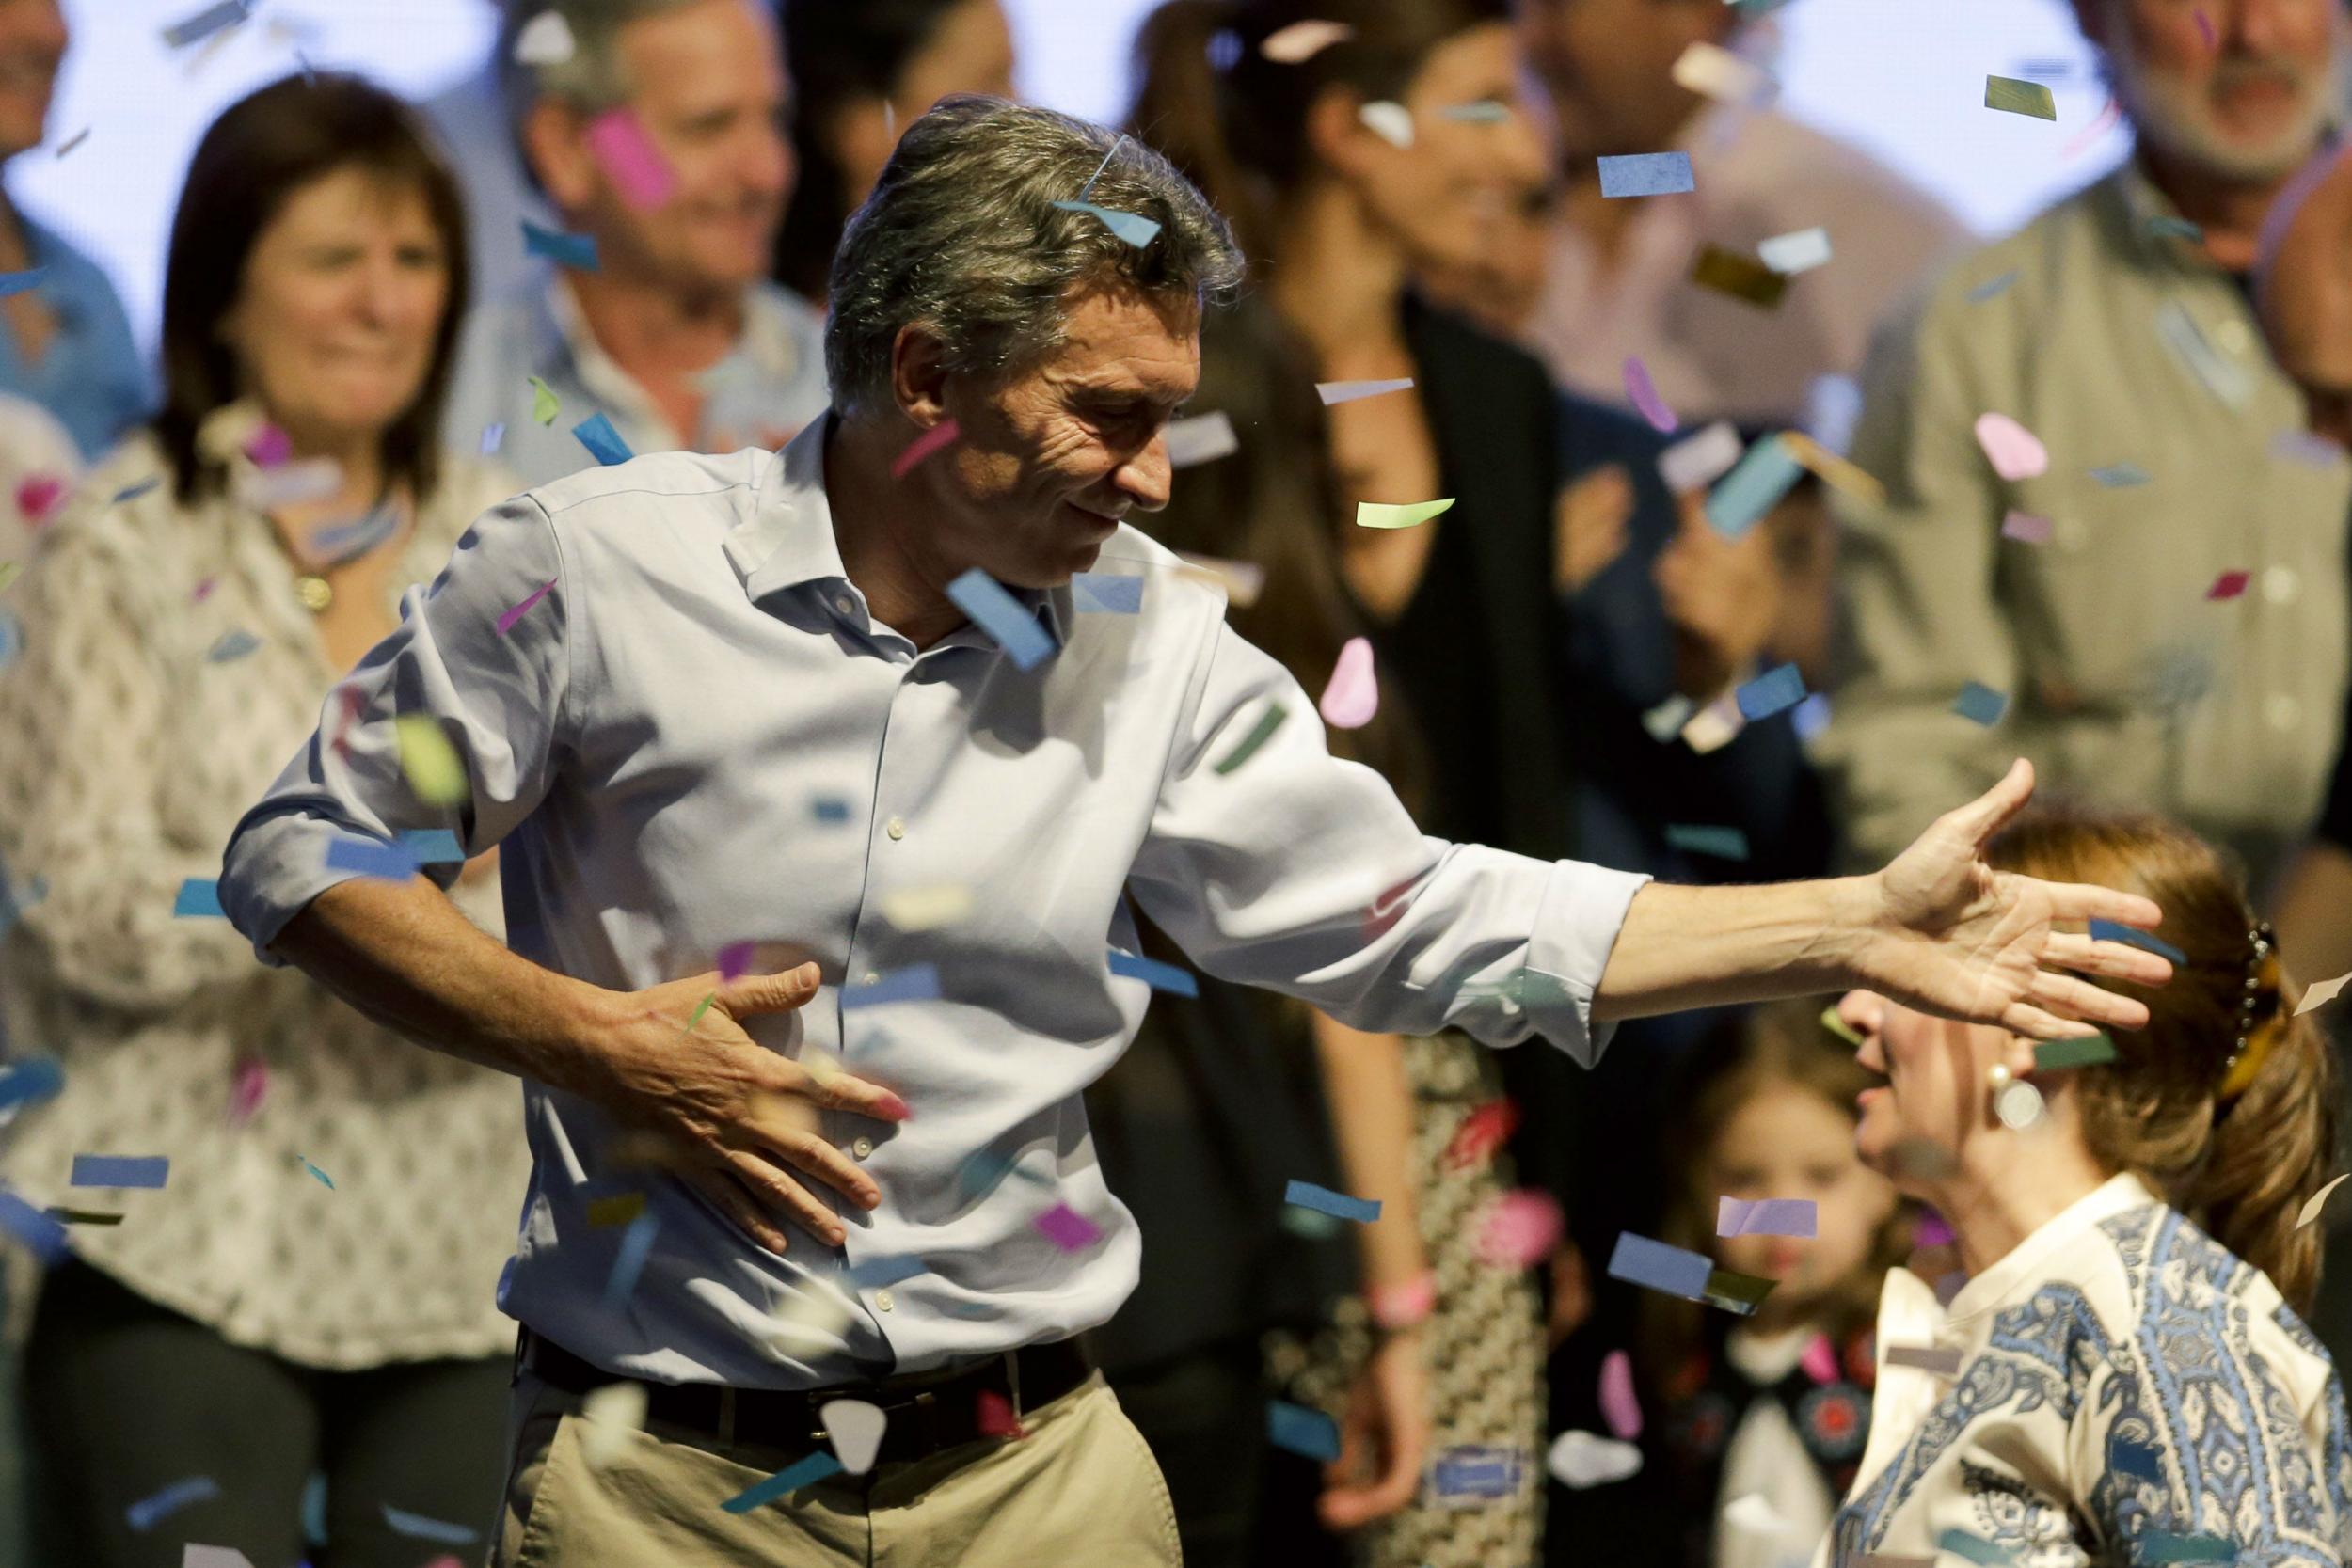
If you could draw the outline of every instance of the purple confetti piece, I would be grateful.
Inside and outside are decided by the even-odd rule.
[[[903,480],[907,474],[928,458],[956,441],[960,436],[960,425],[952,419],[948,419],[918,436],[898,453],[892,463],[892,476],[894,480]]]
[[[1624,382],[1628,397],[1646,420],[1659,432],[1670,434],[1679,426],[1677,418],[1662,400],[1649,373],[1639,357],[1628,357],[1624,366]]]
[[[1818,1212],[1815,1200],[1779,1199],[1741,1200],[1723,1196],[1719,1200],[1717,1237],[1759,1236],[1811,1238],[1817,1235]]]
[[[525,599],[502,613],[496,624],[497,632],[501,636],[507,634],[517,621],[547,595],[555,584],[556,579],[550,579]]]
[[[2052,537],[2053,526],[2049,519],[2017,510],[2012,510],[2008,513],[2000,531],[2003,537],[2031,544],[2045,544]]]
[[[723,984],[731,983],[749,972],[756,951],[756,943],[749,939],[728,943],[720,949],[717,958],[716,966]]]
[[[1092,1245],[1100,1239],[1101,1231],[1093,1223],[1063,1204],[1057,1204],[1036,1217],[1033,1223],[1036,1228],[1065,1252],[1076,1252]]]

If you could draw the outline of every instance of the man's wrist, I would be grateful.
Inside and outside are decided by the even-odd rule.
[[[1884,935],[1884,901],[1878,875],[1874,874],[1825,879],[1818,884],[1821,891],[1823,909],[1816,962],[1829,990],[1871,986],[1871,959]]]

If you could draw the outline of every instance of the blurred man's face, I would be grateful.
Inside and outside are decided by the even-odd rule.
[[[1724,42],[1738,18],[1724,0],[1514,0],[1522,48],[1551,99],[1556,117],[1559,154],[1565,160],[1664,150],[1673,145],[1701,100],[1672,81],[1672,66],[1692,41]]]
[[[68,43],[68,32],[57,0],[0,0],[0,159],[9,158],[40,144],[56,75]]]
[[[2142,137],[2165,153],[2227,177],[2267,182],[2290,174],[2313,151],[2330,114],[2346,26],[2341,0],[2075,0],[2084,32],[2106,55],[2116,98]]]

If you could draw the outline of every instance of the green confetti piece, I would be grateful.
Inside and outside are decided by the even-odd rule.
[[[543,379],[535,375],[529,378],[530,385],[535,389],[532,416],[541,425],[551,425],[561,409],[560,398]]]
[[[1214,770],[1220,775],[1228,775],[1238,769],[1266,742],[1287,719],[1288,712],[1285,706],[1278,702],[1271,705],[1251,732],[1220,761],[1214,765]]]
[[[690,1019],[685,1032],[691,1034],[695,1026],[715,1000],[716,992],[714,991],[704,998]]]
[[[1393,530],[1417,526],[1447,512],[1455,504],[1454,498],[1401,505],[1383,503],[1359,502],[1356,523],[1360,527]]]
[[[330,1190],[334,1190],[336,1184],[324,1171],[305,1158],[296,1156],[309,1174]]]
[[[2054,100],[2049,87],[2043,84],[1995,75],[1987,75],[1984,106],[1990,109],[2055,121],[2057,117]]]
[[[1836,1003],[1824,1008],[1820,1016],[1820,1022],[1825,1030],[1839,1038],[1858,1048],[1865,1043],[1862,1037],[1842,1020]]]
[[[411,715],[395,720],[400,765],[416,798],[429,806],[463,805],[469,798],[466,775],[456,751],[437,721],[427,716]]]
[[[2137,1560],[2144,1564],[2161,1564],[2232,1561],[2235,1556],[2235,1544],[2228,1539],[2210,1535],[2181,1535],[2152,1531],[2142,1539]]]
[[[2037,1042],[2034,1050],[2037,1070],[2053,1070],[2098,1065],[2117,1060],[2118,1053],[2108,1037],[2103,1034],[2084,1038]]]

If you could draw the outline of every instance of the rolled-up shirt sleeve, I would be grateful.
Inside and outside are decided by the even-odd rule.
[[[279,965],[270,947],[286,923],[328,888],[358,874],[328,865],[328,847],[341,836],[389,844],[409,830],[450,829],[469,858],[493,847],[531,812],[547,791],[563,748],[574,618],[584,611],[577,585],[566,579],[555,531],[540,503],[528,494],[493,507],[468,530],[435,582],[404,595],[401,625],[328,694],[318,729],[236,829],[227,847],[219,886],[221,908],[266,964]],[[420,800],[402,763],[404,719],[425,721],[447,740],[464,772],[465,797],[453,806]],[[446,889],[461,868],[448,863],[425,868]],[[501,630],[501,618],[545,588],[542,596]]]
[[[1453,844],[1422,834],[1377,772],[1329,754],[1315,706],[1279,663],[1220,625],[1193,678],[1146,844],[1131,874],[1137,902],[1203,971],[1295,996],[1360,1030],[1422,1035],[1455,1026],[1496,1047],[1541,1035],[1590,1066],[1608,1038],[1592,1016],[1593,999],[1631,899],[1647,878],[1572,862],[1549,863],[1481,846]],[[1284,717],[1237,766],[1232,758],[1278,706]]]

